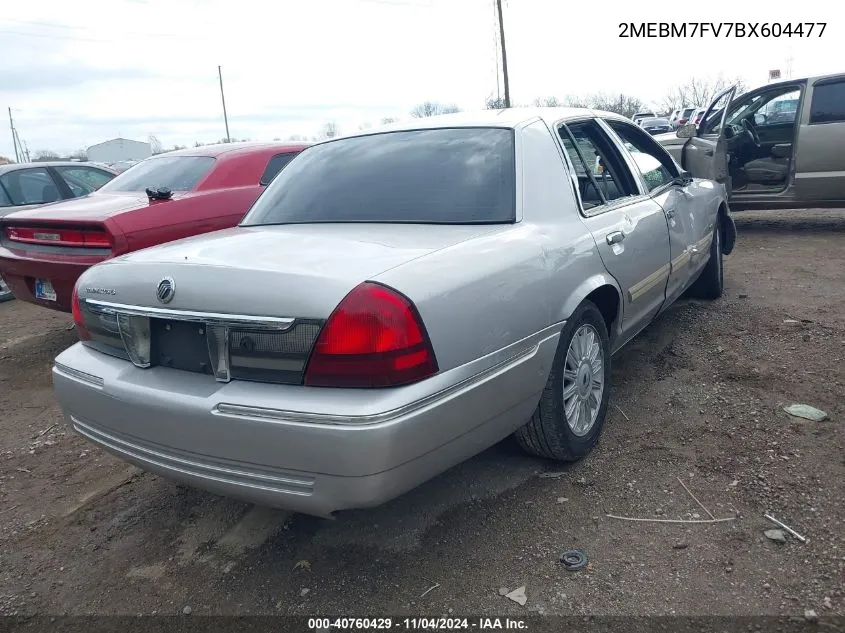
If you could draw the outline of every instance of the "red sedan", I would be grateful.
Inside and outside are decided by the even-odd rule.
[[[104,260],[132,251],[190,236],[235,226],[275,175],[307,145],[302,143],[239,143],[203,147],[172,152],[147,159],[121,174],[90,195],[0,217],[0,274],[18,299],[70,313],[72,291],[77,278],[89,267]]]

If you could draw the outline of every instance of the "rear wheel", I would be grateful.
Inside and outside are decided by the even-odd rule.
[[[709,259],[696,282],[690,288],[690,295],[703,299],[714,300],[722,297],[724,285],[723,262],[721,225],[717,222],[711,243]]]
[[[604,425],[609,398],[610,368],[610,345],[606,326],[602,314],[592,302],[584,302],[573,314],[562,331],[559,344],[547,383],[537,408],[528,423],[516,432],[515,437],[524,450],[535,456],[564,461],[574,461],[586,455],[593,448]]]

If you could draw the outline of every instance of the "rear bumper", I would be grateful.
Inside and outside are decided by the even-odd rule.
[[[41,259],[25,255],[0,245],[0,272],[16,298],[49,308],[66,312],[71,312],[71,300],[73,287],[81,274],[91,266],[109,258],[109,255],[81,256],[60,256],[60,259],[48,259],[46,255]],[[34,293],[35,279],[50,280],[57,295],[56,301],[37,300]]]
[[[338,390],[241,382],[219,383],[207,376],[161,368],[141,370],[124,361],[75,345],[57,357],[53,372],[55,390],[69,424],[84,437],[137,466],[183,483],[247,501],[322,516],[344,509],[372,507],[395,497],[502,440],[526,422],[536,406],[553,360],[561,325],[508,348],[415,385],[386,390]]]

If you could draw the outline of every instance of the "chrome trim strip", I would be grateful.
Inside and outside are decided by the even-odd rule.
[[[671,261],[671,272],[674,273],[679,268],[689,262],[691,258],[691,254],[689,250],[685,250],[683,253]]]
[[[99,389],[104,389],[104,379],[100,377],[75,369],[58,362],[54,362],[53,369],[67,378],[82,382]]]
[[[392,410],[373,414],[357,415],[347,415],[325,414],[258,407],[228,403],[219,403],[212,409],[211,414],[229,417],[259,419],[287,423],[323,424],[350,426],[361,426],[385,423],[418,411],[458,393],[472,388],[494,375],[515,365],[536,353],[542,343],[551,337],[546,337],[527,348],[523,348],[511,356],[474,375],[430,395]],[[562,330],[566,321],[557,324]],[[560,334],[558,329],[554,335]]]
[[[256,326],[284,330],[288,329],[295,323],[295,318],[285,317],[276,317],[219,313],[183,310],[167,308],[143,307],[85,298],[79,299],[100,309],[151,318],[166,318],[175,320],[194,321],[201,321],[213,325],[237,325]]]
[[[633,286],[628,291],[631,302],[635,301],[659,283],[664,280],[669,276],[671,267],[668,263],[659,269],[651,274],[647,277]]]
[[[186,459],[132,444],[85,423],[71,414],[71,419],[74,429],[89,440],[118,454],[171,471],[203,479],[261,490],[306,496],[311,496],[314,485],[313,480],[282,477],[222,467]],[[287,484],[305,489],[301,491],[292,490],[287,487],[273,486],[272,484]],[[234,479],[242,476],[244,480]],[[252,478],[254,482],[244,481]]]

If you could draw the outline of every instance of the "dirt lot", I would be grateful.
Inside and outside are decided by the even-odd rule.
[[[193,614],[515,614],[802,614],[812,608],[821,615],[845,613],[845,230],[845,213],[811,212],[737,214],[740,236],[735,254],[726,259],[726,296],[716,303],[684,302],[671,309],[614,360],[612,408],[600,447],[587,459],[568,468],[524,457],[508,441],[380,509],[344,514],[330,522],[258,508],[177,486],[129,467],[65,430],[51,390],[50,360],[75,340],[68,318],[13,301],[0,306],[0,614],[177,614],[189,605]],[[716,517],[737,517],[734,521],[710,524],[669,524],[620,521],[605,515],[684,519],[708,517],[678,482],[678,476]],[[809,538],[780,544],[765,538],[767,511]],[[573,547],[585,549],[592,563],[588,569],[567,573],[557,561],[560,551]],[[827,411],[829,420],[813,422],[790,418],[781,407],[798,401]],[[528,603],[522,607],[499,593],[525,584]]]

